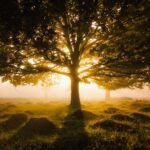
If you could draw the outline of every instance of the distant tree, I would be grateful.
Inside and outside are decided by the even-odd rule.
[[[111,96],[111,91],[113,91],[119,89],[127,88],[131,89],[138,88],[142,88],[145,84],[145,82],[142,82],[137,79],[125,76],[121,75],[123,76],[117,77],[112,77],[106,76],[108,77],[104,76],[106,77],[95,77],[91,78],[94,80],[92,81],[99,85],[100,88],[104,88],[105,90],[105,100],[110,100]]]
[[[79,82],[86,82],[93,76],[108,76],[108,69],[110,75],[123,74],[123,73],[133,75],[138,74],[138,77],[146,81],[145,77],[142,73],[146,65],[148,66],[148,58],[145,54],[145,50],[142,45],[142,57],[138,48],[137,50],[138,60],[137,60],[135,48],[131,47],[132,42],[128,40],[128,35],[131,37],[132,30],[135,31],[136,26],[132,27],[131,21],[132,23],[132,16],[135,22],[137,13],[133,7],[139,9],[142,13],[146,14],[140,6],[149,9],[145,5],[147,1],[137,0],[133,1],[123,0],[125,1],[119,0],[114,1],[108,0],[13,0],[0,0],[0,43],[1,47],[0,51],[1,65],[0,73],[3,77],[3,81],[10,80],[10,82],[16,85],[20,84],[37,83],[40,81],[47,81],[48,77],[53,73],[59,74],[67,76],[71,79],[71,107],[77,108],[80,107],[79,86]],[[146,64],[136,63],[141,61],[144,57]],[[126,45],[122,40],[124,39],[129,42]],[[133,38],[135,44],[138,37]],[[126,48],[126,46],[130,48],[131,52]],[[121,67],[125,64],[127,65],[123,68]]]

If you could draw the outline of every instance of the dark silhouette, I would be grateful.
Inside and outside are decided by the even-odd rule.
[[[77,109],[79,110],[72,111],[67,115],[64,121],[63,126],[59,133],[59,135],[60,137],[54,142],[52,146],[52,150],[86,150],[89,143],[89,140],[88,135],[85,130],[85,120],[84,115],[81,109]]]
[[[109,131],[113,131],[126,132],[131,132],[132,131],[133,133],[134,129],[133,127],[126,124],[121,123],[113,121],[114,120],[104,120],[100,122],[96,122],[93,126],[93,128],[102,128]]]
[[[67,76],[71,79],[71,104],[72,108],[80,108],[79,82],[92,82],[96,80],[100,80],[104,77],[114,78],[123,77],[134,80],[137,84],[146,82],[149,83],[149,76],[150,68],[149,62],[150,58],[149,43],[149,1],[143,0],[127,1],[129,0],[122,1],[118,0],[114,1],[108,0],[45,0],[13,0],[0,0],[0,74],[3,78],[2,81],[9,81],[16,86],[20,84],[36,84],[40,81],[47,85],[51,83],[50,73],[55,73]]]
[[[28,118],[27,115],[26,115],[22,113],[18,113],[18,114],[11,115],[6,121],[0,124],[2,128],[3,131],[15,130],[16,129],[25,123],[26,123]]]
[[[44,118],[32,118],[22,127],[18,133],[19,136],[26,136],[24,137],[29,138],[31,136],[35,137],[38,136],[48,136],[52,135],[56,133],[57,129],[56,125],[52,122],[48,120],[49,119],[42,117]]]

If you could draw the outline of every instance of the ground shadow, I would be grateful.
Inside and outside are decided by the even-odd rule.
[[[91,142],[92,144],[90,146],[88,150],[128,150],[127,141],[128,139],[125,137],[119,137],[119,136],[114,139],[110,139],[109,137],[109,139],[105,138],[99,134],[95,134],[97,135],[93,135],[91,138]]]
[[[34,115],[34,112],[30,111],[31,110],[27,110],[23,112],[29,115]]]
[[[26,114],[21,113],[18,113],[11,115],[7,120],[1,123],[1,127],[3,131],[8,131],[17,129],[26,122],[28,118]]]
[[[76,110],[73,111],[71,109],[68,114],[65,118],[63,123],[63,127],[61,129],[59,133],[59,138],[51,145],[51,149],[54,150],[86,150],[89,141],[88,136],[85,130],[85,123],[84,112],[80,109]],[[89,117],[93,117],[93,115],[89,113]]]
[[[141,108],[138,110],[142,112],[150,113],[150,106],[145,106]]]
[[[45,117],[40,117],[42,118],[31,118],[14,134],[11,138],[7,140],[1,141],[0,142],[1,149],[12,150],[20,149],[25,150],[42,150],[49,149],[49,148],[51,145],[52,144],[43,140],[42,141],[38,140],[38,138],[43,139],[49,138],[58,133],[59,130],[58,129],[54,123],[49,120],[49,119]],[[8,143],[10,144],[7,144]]]
[[[131,117],[132,115],[135,120],[135,122],[144,123],[150,123],[150,117],[147,115],[140,113],[135,112],[131,114]]]
[[[130,126],[129,125],[118,122],[112,121],[114,120],[106,119],[105,120],[99,121],[95,123],[92,127],[93,129],[100,128],[104,129],[108,131],[112,131],[125,132],[133,132],[134,130],[135,129]]]
[[[114,107],[110,107],[105,110],[103,111],[108,114],[112,114],[120,111],[118,110],[120,109],[118,109]]]
[[[8,113],[5,113],[0,115],[0,119],[5,119],[10,117],[12,115]]]
[[[89,140],[88,135],[85,130],[85,117],[84,119],[85,113],[86,113],[86,118],[96,117],[95,116],[95,115],[89,112],[85,112],[84,112],[81,109],[75,110],[74,111],[70,110],[69,111],[68,115],[65,117],[61,128],[57,128],[53,123],[46,118],[31,118],[18,132],[10,141],[9,143],[13,142],[11,141],[17,141],[17,137],[19,140],[23,141],[23,143],[19,142],[19,143],[14,144],[14,142],[12,144],[14,148],[16,147],[22,149],[26,149],[26,150],[30,149],[35,150],[42,150],[46,149],[51,150],[87,150],[87,147],[89,143]],[[32,139],[32,135],[36,137],[37,136],[42,136],[42,135],[50,137],[51,136],[55,134],[58,137],[52,143],[46,142],[48,143],[44,142],[40,143],[40,141],[31,142],[26,139]],[[88,113],[89,116],[87,116]]]
[[[134,122],[135,119],[130,116],[123,114],[115,114],[111,116],[111,120],[112,119],[119,121],[123,121]]]
[[[58,129],[57,128],[54,123],[48,120],[47,118],[43,117],[41,118],[32,118],[22,127],[18,133],[20,135],[28,137],[33,136],[48,136],[54,133],[56,133],[54,132]]]

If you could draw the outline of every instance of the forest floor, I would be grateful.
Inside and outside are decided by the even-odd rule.
[[[82,110],[70,111],[68,105],[64,102],[41,102],[21,101],[17,102],[13,101],[8,101],[0,100],[0,150],[150,150],[150,101],[146,100],[122,100],[118,101],[116,100],[105,102],[104,101],[98,102],[85,102],[82,106]]]

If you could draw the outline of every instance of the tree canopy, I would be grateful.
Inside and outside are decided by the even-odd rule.
[[[13,0],[0,0],[0,43],[1,47],[0,52],[0,73],[4,81],[9,80],[14,84],[38,83],[38,81],[47,81],[48,77],[50,78],[51,73],[65,75],[71,78],[71,105],[80,105],[78,87],[80,81],[84,82],[98,80],[104,78],[121,77],[125,76],[129,78],[134,78],[139,81],[148,83],[150,75],[150,66],[148,61],[150,57],[149,46],[149,37],[150,39],[148,24],[149,26],[149,14],[148,10],[150,6],[148,0],[137,0],[133,1],[127,0],[118,0],[114,1],[108,0]]]

